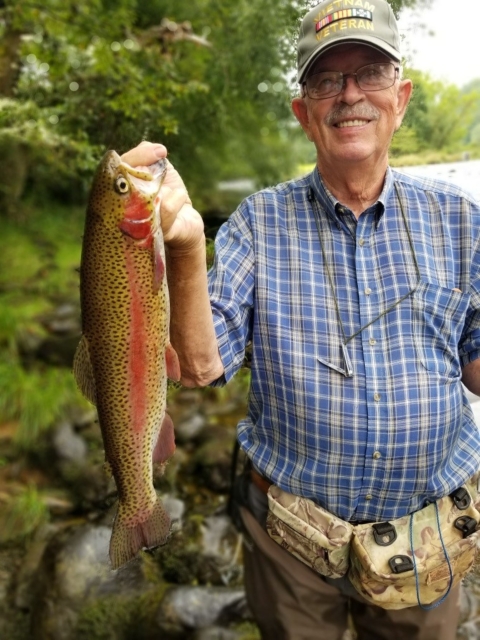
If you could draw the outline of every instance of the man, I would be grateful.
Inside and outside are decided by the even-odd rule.
[[[310,175],[248,197],[217,234],[215,264],[207,277],[202,219],[193,208],[180,177],[170,166],[162,207],[172,308],[172,341],[180,358],[184,385],[225,384],[242,365],[246,344],[252,342],[252,376],[248,415],[239,425],[238,438],[252,466],[248,503],[242,513],[252,544],[245,548],[245,576],[249,602],[265,639],[341,640],[349,612],[360,640],[388,639],[454,640],[458,617],[458,587],[437,607],[427,610],[417,606],[397,611],[370,605],[343,579],[325,579],[278,546],[265,532],[268,487],[271,483],[294,495],[307,498],[348,523],[382,522],[415,513],[459,488],[480,469],[480,438],[461,384],[480,395],[480,211],[478,205],[451,185],[410,178],[388,168],[388,148],[393,134],[400,126],[412,92],[412,82],[401,78],[398,29],[391,10],[385,0],[322,2],[303,19],[298,46],[298,78],[302,95],[292,101],[293,112],[317,152],[317,166]],[[143,144],[124,155],[130,164],[148,164],[167,153],[162,145]]]

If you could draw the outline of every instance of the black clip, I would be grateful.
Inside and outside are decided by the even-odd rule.
[[[395,528],[391,523],[387,522],[383,522],[381,523],[376,523],[372,525],[374,538],[377,544],[381,546],[388,546],[394,542],[397,538],[397,534]]]
[[[392,572],[397,574],[415,569],[412,560],[408,556],[402,555],[397,555],[392,557],[389,561],[390,569],[391,567]]]
[[[459,530],[463,532],[463,537],[465,538],[475,532],[477,526],[477,522],[474,518],[467,516],[461,516],[455,520],[454,525]]]
[[[469,493],[464,487],[460,487],[450,494],[450,495],[455,505],[459,510],[467,509],[471,502],[471,499]]]

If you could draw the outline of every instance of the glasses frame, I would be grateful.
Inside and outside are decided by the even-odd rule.
[[[353,73],[348,73],[323,71],[312,74],[306,78],[305,82],[302,85],[303,94],[313,100],[321,100],[335,97],[339,95],[344,91],[346,84],[346,80],[350,77],[354,78],[357,86],[361,91],[368,92],[374,92],[383,90],[389,88],[394,85],[399,76],[400,70],[400,66],[396,66],[393,61],[384,62],[370,63],[360,67]],[[357,74],[363,69],[374,65],[388,65],[394,68],[395,73],[391,84],[383,87],[365,89],[359,85]],[[340,75],[342,79],[342,84],[341,88],[338,92],[329,94],[321,97],[314,97],[310,96],[307,87],[307,83],[308,79],[315,76],[324,73],[335,73]]]

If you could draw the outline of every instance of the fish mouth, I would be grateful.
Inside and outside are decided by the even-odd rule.
[[[127,179],[131,181],[134,186],[147,196],[158,191],[160,187],[167,170],[167,161],[163,158],[148,166],[138,166],[134,167],[122,160],[121,156],[114,150],[109,151],[109,158],[108,165],[111,172],[116,173],[121,172]]]

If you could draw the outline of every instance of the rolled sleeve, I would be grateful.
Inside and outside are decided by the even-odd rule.
[[[224,375],[212,383],[212,386],[220,386],[230,380],[242,365],[245,354],[245,348],[251,338],[251,323],[253,315],[254,285],[254,257],[252,245],[252,235],[249,219],[247,202],[244,202],[220,229],[215,242],[215,258],[214,263],[208,274],[209,292],[219,351],[224,368]]]

